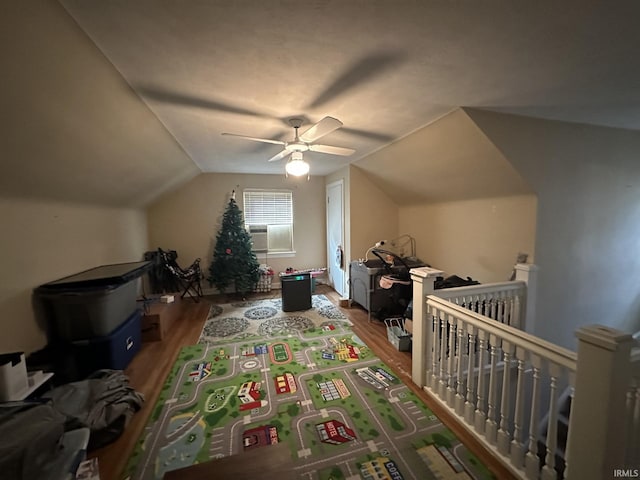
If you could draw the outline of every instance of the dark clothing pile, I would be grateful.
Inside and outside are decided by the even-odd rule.
[[[0,405],[0,480],[40,480],[44,478],[58,478],[53,472],[62,457],[71,456],[105,445],[117,439],[124,430],[134,413],[142,407],[145,398],[128,385],[128,379],[121,370],[99,370],[85,380],[59,386],[37,399],[20,402],[10,402]],[[74,446],[70,451],[68,435],[77,439],[76,431],[90,432],[85,434],[83,444]]]

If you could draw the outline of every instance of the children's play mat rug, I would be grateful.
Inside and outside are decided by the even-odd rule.
[[[494,478],[482,464],[351,330],[349,320],[322,295],[316,295],[311,310],[296,312],[282,312],[280,299],[265,300],[213,306],[198,345],[183,347],[166,381],[145,429],[128,463],[123,478],[140,479],[162,479],[165,472],[258,448],[266,448],[275,443],[285,443],[290,448],[292,463],[291,478],[318,479],[389,479]]]

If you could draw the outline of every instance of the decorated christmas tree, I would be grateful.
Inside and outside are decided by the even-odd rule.
[[[252,290],[259,278],[259,263],[256,256],[252,250],[252,240],[250,234],[245,230],[242,212],[235,201],[235,192],[233,192],[223,216],[221,228],[217,235],[213,255],[213,260],[209,268],[209,275],[207,279],[210,285],[214,285],[222,294],[229,287],[233,287],[237,293],[244,295]]]

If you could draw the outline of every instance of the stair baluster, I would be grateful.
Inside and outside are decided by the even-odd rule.
[[[446,363],[447,347],[447,333],[448,329],[447,327],[446,318],[440,320],[440,330],[441,332],[440,337],[441,337],[439,365],[440,366],[439,377],[438,394],[442,399],[446,399],[446,369],[447,361]]]
[[[571,405],[571,400],[574,396],[575,376],[574,372],[570,372],[569,377],[569,385],[568,392],[569,390],[568,407],[564,413],[565,417],[566,438],[565,439],[566,442],[564,450],[564,466],[563,475],[564,479],[569,478],[569,469],[570,441],[571,437],[569,434],[569,421]],[[562,404],[561,407],[561,413],[563,413],[562,410]]]
[[[457,393],[455,399],[455,410],[458,415],[464,415],[465,392],[465,388],[463,372],[463,367],[465,363],[465,359],[468,358],[467,351],[468,353],[468,335],[465,343],[465,330],[463,320],[458,320],[456,329],[458,334],[457,369],[456,377],[457,383]]]
[[[547,426],[545,464],[542,469],[542,480],[556,480],[557,476],[557,472],[555,471],[556,461],[557,435],[557,389],[558,377],[560,374],[560,366],[550,362],[549,366],[550,382],[548,423]]]
[[[515,406],[514,419],[514,431],[511,443],[511,463],[519,469],[523,467],[524,453],[523,433],[522,429],[524,418],[524,387],[525,373],[526,351],[518,346],[515,350],[515,357],[517,360],[517,380]]]
[[[509,451],[510,433],[510,400],[511,384],[510,380],[511,374],[511,359],[513,355],[514,346],[510,342],[502,341],[503,360],[504,364],[503,369],[503,378],[500,411],[500,424],[498,432],[498,451],[504,455],[508,455]]]
[[[499,355],[499,344],[500,340],[495,334],[490,334],[490,367],[489,384],[488,405],[488,409],[486,422],[485,435],[487,439],[490,443],[495,445],[497,440],[497,423],[496,418],[497,414],[496,410],[497,396],[497,366]]]
[[[478,371],[479,373],[478,380],[477,405],[475,419],[475,429],[482,435],[485,431],[486,408],[485,399],[485,375],[481,372],[484,372],[485,368],[486,337],[486,333],[482,330],[478,330]]]
[[[432,354],[431,377],[431,382],[430,386],[433,391],[437,391],[438,379],[438,373],[440,357],[440,315],[438,310],[434,309],[432,318],[433,320],[433,325],[432,327],[433,331]]]
[[[521,322],[520,315],[521,309],[520,296],[512,296],[511,299],[510,306],[509,325],[515,328],[521,328]]]
[[[468,340],[469,344],[467,374],[467,394],[464,413],[465,422],[470,425],[475,425],[475,391],[474,391],[476,376],[474,369],[475,365],[476,352],[475,348],[476,344],[476,331],[473,325],[467,325]]]
[[[538,445],[536,434],[539,420],[539,396],[540,382],[541,358],[536,355],[531,355],[532,371],[531,411],[529,425],[529,435],[528,450],[525,457],[525,466],[527,477],[532,480],[538,478],[539,474],[539,468]]]
[[[454,364],[456,356],[456,335],[454,319],[452,315],[447,315],[448,331],[448,347],[446,371],[446,383],[447,387],[446,392],[446,400],[449,405],[454,405],[455,398],[454,377]]]

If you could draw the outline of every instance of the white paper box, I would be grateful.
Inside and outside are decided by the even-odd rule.
[[[175,302],[174,301],[174,296],[172,295],[162,295],[160,298],[160,302],[162,303],[166,303],[166,304]]]
[[[0,401],[10,401],[20,399],[22,394],[29,388],[24,352],[16,352],[0,355]]]

